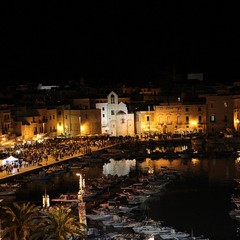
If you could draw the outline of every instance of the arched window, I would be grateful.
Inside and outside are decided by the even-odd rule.
[[[111,104],[114,104],[115,102],[115,97],[112,93],[111,98]]]

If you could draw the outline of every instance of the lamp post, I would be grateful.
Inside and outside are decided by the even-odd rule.
[[[83,200],[83,196],[84,192],[83,188],[85,188],[85,180],[83,178],[81,173],[77,173],[76,176],[79,176],[79,183],[78,200],[78,209],[79,217],[79,221],[82,225],[82,231],[86,232],[87,226],[86,215],[86,211],[85,202]]]

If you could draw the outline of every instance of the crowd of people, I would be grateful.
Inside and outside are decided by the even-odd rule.
[[[18,160],[12,162],[8,162],[0,167],[0,172],[6,171],[7,174],[11,174],[14,168],[18,171],[22,168],[32,166],[38,166],[47,165],[50,158],[58,161],[64,158],[70,158],[81,155],[90,154],[94,150],[98,150],[105,147],[122,143],[129,139],[129,137],[125,138],[121,137],[108,137],[82,138],[57,138],[31,142],[19,143],[15,144],[13,147],[5,149],[1,151],[1,156],[5,158],[12,156]]]

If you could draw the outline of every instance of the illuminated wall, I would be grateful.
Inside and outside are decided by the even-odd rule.
[[[128,111],[126,104],[122,102],[119,102],[118,95],[114,92],[112,91],[107,97],[107,102],[105,103],[98,103],[96,104],[96,108],[101,110],[101,118],[102,134],[108,134],[112,136],[134,136],[134,114],[129,114]]]
[[[234,130],[238,132],[240,132],[240,95],[237,95],[233,97],[233,107],[234,111],[233,115],[234,113],[233,119],[234,117]]]
[[[162,104],[154,107],[154,111],[142,111],[136,112],[136,131],[138,135],[143,135],[157,133],[178,133],[185,134],[183,133],[202,132],[206,132],[206,108],[205,104],[191,104],[173,103],[171,104]]]

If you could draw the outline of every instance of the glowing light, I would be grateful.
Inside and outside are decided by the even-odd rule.
[[[84,125],[82,125],[80,126],[81,132],[81,133],[85,131],[86,129]]]
[[[193,157],[191,161],[193,165],[198,165],[200,161],[199,160],[199,159],[194,158]]]
[[[190,125],[195,126],[197,125],[197,121],[192,121],[191,120]]]
[[[63,126],[60,124],[57,125],[57,130],[62,132],[63,130]]]

